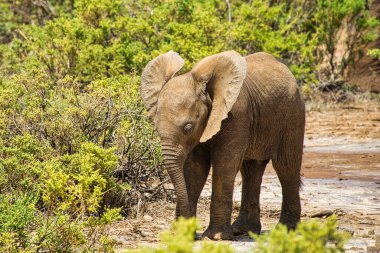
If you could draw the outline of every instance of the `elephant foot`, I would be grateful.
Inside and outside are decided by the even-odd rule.
[[[287,230],[292,230],[296,229],[297,225],[300,220],[300,212],[291,212],[284,210],[283,210],[280,217],[279,223],[283,224],[284,225],[289,229]]]
[[[231,225],[225,225],[221,226],[217,226],[219,227],[213,226],[209,226],[205,232],[203,233],[202,238],[208,238],[212,240],[232,240],[233,238],[233,233]]]
[[[288,229],[289,230],[295,230],[297,226],[298,222],[296,222],[282,221],[280,220],[278,224],[280,224],[285,225]]]
[[[261,224],[259,219],[258,222],[251,222],[245,219],[238,217],[232,225],[233,234],[236,235],[247,235],[249,231],[256,234],[260,234],[261,230]]]

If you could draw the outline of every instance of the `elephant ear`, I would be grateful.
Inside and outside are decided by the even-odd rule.
[[[158,96],[163,86],[182,68],[184,64],[184,60],[180,57],[178,53],[170,51],[157,57],[148,63],[144,69],[142,73],[141,80],[140,93],[142,97],[143,102],[148,112],[148,115],[151,120],[153,119],[156,113]]]
[[[199,142],[205,142],[213,137],[220,130],[222,121],[227,117],[229,112],[236,101],[246,75],[246,61],[240,54],[234,51],[228,51],[207,57],[203,59],[195,65],[191,72],[193,77],[202,90],[208,92],[212,101],[212,109],[205,129]]]

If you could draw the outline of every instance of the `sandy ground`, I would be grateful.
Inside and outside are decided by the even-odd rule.
[[[346,246],[347,252],[380,252],[380,103],[369,102],[352,105],[326,105],[318,110],[308,110],[307,117],[305,144],[302,172],[304,185],[301,191],[302,211],[302,220],[308,220],[314,215],[324,211],[333,212],[338,216],[340,229],[350,232],[353,236]],[[149,204],[146,214],[134,219],[126,219],[115,224],[112,228],[112,237],[119,242],[118,252],[124,252],[126,248],[134,248],[140,245],[157,245],[160,232],[168,229],[173,220],[175,204],[166,202]],[[262,186],[261,201],[261,218],[264,231],[268,230],[278,222],[281,204],[281,187],[273,168],[269,165],[265,173]],[[209,209],[211,189],[211,179],[208,179],[200,200],[198,208],[198,215],[204,230],[209,222]],[[234,241],[228,241],[222,242],[233,245],[238,252],[245,252],[254,247],[254,242],[246,237],[239,237]],[[236,185],[234,193],[234,205],[233,218],[238,214],[241,196],[241,178],[238,174],[236,181]]]

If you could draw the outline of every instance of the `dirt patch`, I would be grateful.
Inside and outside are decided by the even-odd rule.
[[[304,185],[301,192],[302,206],[302,219],[307,220],[314,216],[324,212],[337,214],[340,224],[340,228],[353,234],[353,238],[347,245],[348,252],[365,252],[371,247],[375,246],[376,238],[380,238],[380,103],[366,103],[359,105],[331,105],[319,111],[307,111],[306,137],[302,171]],[[168,229],[174,217],[175,203],[159,202],[147,206],[145,215],[134,219],[127,219],[113,225],[112,232],[114,238],[120,243],[119,249],[120,253],[126,248],[134,248],[140,245],[157,245],[160,232]],[[263,230],[268,231],[278,222],[281,205],[281,186],[270,163],[264,175],[261,198],[261,211]],[[208,224],[211,189],[211,177],[207,182],[198,205],[198,216],[204,231]],[[254,242],[246,237],[238,237],[235,241],[225,242],[233,245],[238,252],[246,251],[255,246]],[[234,195],[233,219],[237,216],[240,204],[241,192],[241,178],[238,174]]]
[[[348,105],[328,105],[319,109],[318,111],[308,111],[306,114],[306,124],[305,143],[320,139],[325,139],[329,137],[339,137],[343,139],[346,144],[352,143],[356,143],[359,141],[363,143],[370,143],[380,138],[380,103],[370,102],[365,102],[367,103]],[[328,144],[335,144],[333,142]]]
[[[316,153],[305,153],[303,159],[304,160],[303,164],[302,175],[307,178],[324,179],[322,178],[340,180],[356,180],[374,182],[380,182],[380,153],[338,153]]]

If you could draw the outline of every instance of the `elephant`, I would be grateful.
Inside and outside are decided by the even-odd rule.
[[[286,225],[290,229],[294,229],[299,221],[301,212],[300,195],[301,177],[300,173],[302,160],[305,122],[305,104],[295,78],[287,66],[268,53],[260,52],[243,57],[237,51],[227,51],[206,57],[194,65],[190,72],[179,75],[175,75],[184,66],[184,61],[177,52],[170,51],[157,57],[149,62],[142,72],[140,91],[143,103],[160,139],[164,165],[174,186],[177,201],[176,216],[191,217],[196,216],[197,203],[211,168],[212,168],[212,188],[210,210],[210,224],[201,236],[214,240],[232,240],[234,235],[245,234],[249,231],[259,234],[261,230],[259,197],[263,174],[267,164],[271,160],[281,185],[282,193],[282,204],[279,222]],[[240,211],[236,220],[231,224],[234,182],[239,169],[242,177],[242,195]]]

